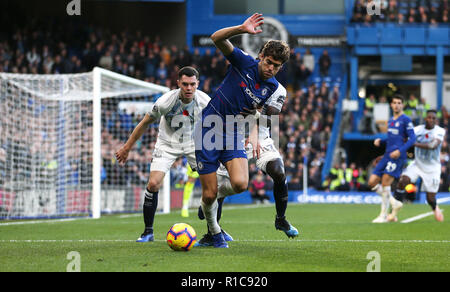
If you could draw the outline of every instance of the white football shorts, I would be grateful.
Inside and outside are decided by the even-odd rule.
[[[412,183],[415,183],[419,177],[422,179],[422,185],[421,190],[425,192],[437,193],[439,188],[441,171],[431,172],[425,172],[418,167],[418,165],[413,161],[406,169],[402,174],[408,176],[411,180]]]
[[[174,149],[171,147],[162,143],[157,143],[153,152],[152,159],[150,167],[150,171],[160,171],[166,173],[169,171],[173,164],[178,158],[183,156],[187,158],[188,162],[192,169],[196,169],[197,167],[196,159],[195,154],[195,148],[193,147],[177,149]]]
[[[266,168],[268,163],[275,160],[279,159],[283,162],[282,158],[279,152],[276,148],[272,139],[270,138],[265,138],[260,144],[261,147],[259,159],[256,159],[256,164],[257,168],[267,173]],[[225,167],[221,163],[220,166],[216,173],[220,176],[228,176],[228,173]],[[252,144],[249,144],[247,150],[247,156],[249,160],[253,158]]]

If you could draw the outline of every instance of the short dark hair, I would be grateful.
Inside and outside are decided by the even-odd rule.
[[[426,114],[431,113],[437,114],[437,110],[434,109],[430,109],[426,111]]]
[[[401,100],[402,103],[404,103],[404,98],[403,96],[399,94],[395,94],[391,99],[391,103],[394,99],[397,99]]]
[[[289,60],[290,54],[290,49],[289,45],[285,42],[280,40],[268,40],[264,45],[260,51],[264,57],[265,56],[269,56],[275,59],[276,60],[282,61],[283,64],[287,62]]]
[[[183,75],[190,77],[195,76],[196,76],[197,80],[201,79],[200,78],[199,72],[194,68],[190,66],[186,66],[186,67],[181,68],[178,73],[178,77],[180,80]]]

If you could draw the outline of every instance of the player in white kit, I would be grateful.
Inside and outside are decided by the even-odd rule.
[[[415,183],[420,176],[422,181],[422,190],[426,192],[427,200],[433,211],[437,221],[443,221],[444,217],[436,202],[436,194],[439,188],[441,172],[440,153],[442,143],[446,134],[444,129],[436,124],[437,118],[435,110],[428,110],[425,119],[425,125],[415,126],[414,131],[417,138],[415,145],[415,159],[406,169],[402,174],[398,184],[396,192],[394,196],[397,201],[402,201],[406,186],[411,183]],[[397,221],[397,215],[402,205],[400,203],[398,208],[393,208],[391,213],[388,217],[388,221]]]
[[[287,221],[285,217],[285,212],[287,208],[288,196],[288,192],[283,160],[271,137],[270,128],[273,122],[273,117],[279,114],[283,106],[286,96],[286,89],[280,84],[277,90],[263,106],[260,114],[255,110],[242,113],[244,115],[253,114],[259,121],[258,133],[259,149],[253,149],[251,144],[247,144],[246,151],[249,160],[255,158],[257,167],[272,178],[274,182],[274,195],[276,211],[275,228],[284,232],[288,237],[293,238],[299,235],[298,230]],[[221,164],[217,171],[218,189],[217,201],[222,202],[225,197],[236,194],[232,187],[228,173],[225,167]],[[212,236],[209,231],[203,238],[196,243],[196,246],[209,246],[213,245]],[[220,218],[222,204],[219,204],[217,219],[217,225]],[[202,211],[199,207],[199,217],[203,219]]]
[[[136,127],[126,143],[120,150],[116,152],[116,157],[119,163],[125,163],[127,159],[129,152],[137,141],[145,132],[149,125],[160,119],[159,128],[159,132],[152,158],[150,169],[150,176],[145,193],[145,197],[143,207],[143,211],[145,227],[144,231],[137,241],[140,242],[149,242],[154,240],[153,231],[153,223],[158,201],[158,194],[165,175],[170,169],[175,160],[181,156],[185,156],[192,169],[195,170],[197,166],[196,162],[194,141],[193,136],[193,129],[194,121],[199,118],[202,110],[210,102],[210,97],[205,93],[197,89],[199,82],[199,74],[195,68],[189,67],[183,67],[178,74],[178,89],[166,93],[157,100],[151,110]]]

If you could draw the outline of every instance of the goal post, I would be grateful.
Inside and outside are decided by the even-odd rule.
[[[54,218],[69,217],[85,217],[100,218],[102,212],[133,212],[141,208],[145,183],[139,189],[132,177],[130,167],[122,171],[114,161],[112,148],[122,145],[131,133],[133,124],[127,123],[126,127],[105,127],[110,121],[105,115],[120,117],[115,120],[138,118],[132,113],[125,112],[128,107],[142,112],[141,105],[148,111],[156,94],[162,95],[170,88],[139,80],[97,67],[91,73],[40,75],[0,73],[0,219]],[[163,212],[170,212],[170,175],[167,175],[161,192]],[[109,172],[103,164],[109,161],[113,161],[112,179],[105,181],[104,174]],[[150,155],[149,147],[140,147],[143,154]],[[127,177],[113,176],[117,171]],[[143,175],[138,168],[141,179],[138,183],[143,182]],[[113,138],[103,141],[102,137]],[[119,109],[125,104],[125,109]],[[148,161],[152,157],[145,157]]]
[[[141,88],[150,93],[163,93],[169,91],[169,88],[135,79],[130,77],[113,72],[96,66],[93,70],[93,177],[92,200],[92,218],[97,219],[101,217],[101,159],[101,115],[102,111],[101,106],[101,100],[103,96],[108,97],[107,93],[102,92],[102,78],[104,77],[119,81],[127,84],[131,84],[137,88]],[[163,212],[166,213],[170,212],[170,176],[166,175],[169,180],[164,180],[163,190],[169,190],[169,192],[163,192],[165,205],[164,203]],[[169,201],[168,209],[166,201]]]

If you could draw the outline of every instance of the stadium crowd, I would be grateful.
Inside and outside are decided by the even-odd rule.
[[[226,73],[228,62],[219,51],[207,49],[202,53],[197,49],[191,52],[187,47],[179,48],[175,45],[163,44],[158,36],[151,38],[138,31],[134,33],[123,31],[115,34],[107,30],[87,28],[83,30],[72,31],[74,26],[67,26],[63,30],[59,27],[53,29],[54,35],[48,32],[44,26],[27,27],[15,30],[10,39],[0,39],[0,72],[31,74],[52,74],[77,73],[89,71],[98,66],[132,77],[176,89],[177,69],[189,65],[196,67],[201,75],[200,89],[207,93],[212,93]],[[292,51],[291,59],[277,77],[288,89],[290,93],[280,116],[280,150],[285,160],[286,170],[291,188],[302,188],[303,156],[308,155],[310,178],[315,185],[320,185],[320,174],[330,136],[335,107],[339,93],[339,85],[334,86],[331,81],[316,83],[309,81],[315,66],[320,69],[321,76],[326,76],[331,65],[331,60],[326,51],[315,61],[314,57],[308,50],[303,57],[299,52]],[[126,168],[119,167],[114,159],[114,152],[142,119],[142,115],[127,114],[117,110],[117,104],[103,104],[105,109],[103,117],[102,148],[103,163],[102,180],[103,184],[143,184],[147,180],[152,152],[154,148],[158,125],[153,126],[131,153]],[[81,176],[81,163],[73,163],[69,169],[75,178]],[[177,175],[177,169],[183,172],[183,163],[175,163],[172,174]],[[271,189],[271,181],[264,175],[265,189]],[[77,34],[77,38],[64,38],[63,34]],[[257,176],[259,172],[253,171],[252,178]],[[255,170],[254,161],[250,168]]]
[[[365,25],[370,25],[373,23],[381,23],[414,24],[425,24],[436,25],[440,23],[443,24],[450,24],[449,19],[450,1],[446,0],[368,0],[356,0],[353,9],[353,16],[351,21],[355,23],[362,23]],[[380,13],[373,14],[366,11],[371,10],[375,11],[374,4],[380,3]]]

